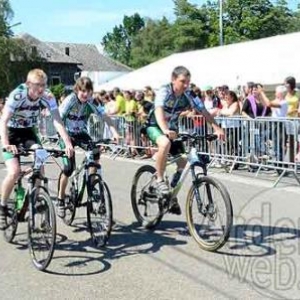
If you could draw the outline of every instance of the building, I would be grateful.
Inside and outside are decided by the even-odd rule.
[[[67,86],[72,86],[74,83],[74,79],[76,76],[85,75],[91,77],[94,83],[96,91],[98,85],[106,82],[111,79],[132,71],[132,69],[101,54],[97,48],[97,46],[92,44],[86,44],[51,42],[47,42],[41,41],[27,33],[16,37],[22,39],[32,52],[40,56],[45,67],[45,71],[49,78],[49,85],[55,85],[61,83]]]

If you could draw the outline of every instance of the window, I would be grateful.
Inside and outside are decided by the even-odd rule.
[[[70,52],[70,48],[69,47],[65,47],[65,54],[69,56]]]
[[[57,85],[61,83],[61,77],[59,76],[51,76],[51,85]]]

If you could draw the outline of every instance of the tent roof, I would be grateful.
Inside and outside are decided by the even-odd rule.
[[[274,84],[283,82],[284,78],[288,76],[293,76],[299,79],[300,77],[299,57],[300,41],[300,32],[283,35],[252,41],[245,42],[218,47],[175,54],[148,65],[144,67],[129,73],[100,86],[101,89],[112,90],[115,86],[124,89],[142,89],[148,85],[154,88],[159,88],[160,86],[169,82],[172,70],[178,65],[182,65],[188,68],[191,72],[192,76],[191,81],[201,87],[208,84],[215,86],[226,84],[233,88],[248,81],[259,82],[263,84]]]

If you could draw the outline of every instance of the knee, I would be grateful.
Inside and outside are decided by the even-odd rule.
[[[63,174],[67,177],[70,177],[72,174],[74,169],[72,165],[70,164],[66,165],[65,165],[63,170]]]
[[[171,142],[167,137],[163,136],[162,136],[158,138],[157,143],[159,150],[161,150],[165,152],[168,152],[169,151],[171,146]]]
[[[7,177],[8,177],[12,180],[16,181],[17,180],[20,173],[20,167],[11,167],[13,168],[9,168],[8,171]]]

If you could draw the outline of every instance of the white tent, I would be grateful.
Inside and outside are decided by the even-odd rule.
[[[216,86],[226,84],[233,88],[248,81],[252,81],[259,82],[263,84],[273,84],[282,83],[285,77],[292,76],[299,80],[300,76],[300,67],[299,63],[300,59],[299,51],[300,47],[300,32],[257,40],[207,49],[174,54],[170,56],[127,74],[100,86],[100,89],[110,90],[116,87],[123,89],[142,89],[148,85],[156,89],[170,81],[171,72],[176,66],[181,65],[185,66],[191,71],[192,77],[191,81],[201,87],[208,85]]]

